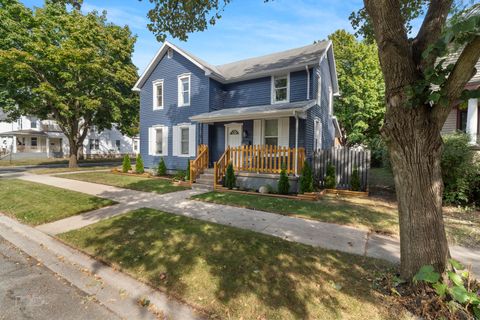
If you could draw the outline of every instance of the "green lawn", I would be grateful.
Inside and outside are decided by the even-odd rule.
[[[376,203],[367,199],[359,199],[355,198],[345,199],[339,199],[329,196],[324,196],[321,200],[316,202],[269,197],[225,192],[210,192],[194,196],[193,199],[222,204],[237,206],[304,218],[313,219],[321,221],[348,225],[365,228],[371,230],[392,234],[398,233],[398,219],[394,207],[387,203]]]
[[[215,203],[242,207],[293,216],[346,225],[368,229],[372,231],[394,235],[398,233],[398,213],[396,203],[377,198],[345,198],[341,199],[331,196],[326,196],[315,202],[268,197],[224,192],[210,192],[192,197],[193,199]],[[480,215],[478,211],[465,212],[457,208],[448,207],[444,209],[446,231],[450,244],[454,244],[472,248],[480,248]]]
[[[47,174],[65,173],[68,172],[86,171],[93,170],[107,170],[115,168],[115,166],[92,166],[88,167],[84,167],[70,168],[66,167],[58,168],[50,168],[34,169],[28,170],[28,172],[36,174],[42,174],[40,175]]]
[[[147,192],[166,193],[184,190],[189,188],[178,186],[174,186],[170,180],[123,175],[106,172],[94,172],[92,173],[77,173],[65,175],[59,175],[59,177],[84,181],[108,185],[124,188]]]
[[[0,167],[5,166],[15,166],[38,165],[61,164],[68,164],[69,161],[65,159],[28,159],[14,160],[10,161],[8,157],[0,160]],[[121,163],[123,158],[115,158],[113,159],[86,159],[78,160],[78,163]]]
[[[0,211],[8,215],[15,217],[25,223],[32,225],[37,225],[57,220],[84,212],[89,211],[113,204],[113,201],[63,189],[36,183],[19,180],[9,180],[0,180]]]
[[[211,318],[228,319],[399,319],[406,318],[401,308],[392,301],[391,297],[383,296],[372,288],[372,278],[391,270],[392,266],[386,262],[312,247],[249,231],[210,223],[149,209],[140,209],[128,214],[105,220],[90,226],[58,236],[71,245],[78,247],[128,273],[209,314]]]

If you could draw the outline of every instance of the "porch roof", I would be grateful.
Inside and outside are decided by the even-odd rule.
[[[47,136],[47,134],[45,132],[37,130],[19,130],[15,131],[12,131],[0,133],[0,136]]]
[[[304,101],[255,106],[236,108],[228,108],[201,114],[190,117],[190,120],[202,123],[209,123],[226,121],[239,120],[264,119],[274,117],[285,117],[294,116],[296,114],[301,117],[305,117],[305,112],[316,104],[316,100],[307,100],[309,101]]]

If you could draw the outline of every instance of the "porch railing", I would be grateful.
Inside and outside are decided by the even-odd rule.
[[[198,146],[198,155],[195,160],[190,160],[190,182],[193,183],[195,182],[197,177],[202,173],[204,169],[208,168],[209,158],[208,146],[203,144]]]
[[[302,169],[305,158],[305,152],[304,148],[290,148],[264,145],[248,146],[244,145],[237,147],[227,147],[224,153],[214,165],[215,180],[215,184],[219,183],[225,174],[227,165],[231,162],[236,172],[241,171],[261,173],[279,173],[284,165],[287,174],[299,173]],[[295,160],[297,156],[297,171],[295,171]]]
[[[26,153],[31,152],[46,152],[46,146],[17,146],[17,152],[22,152]]]

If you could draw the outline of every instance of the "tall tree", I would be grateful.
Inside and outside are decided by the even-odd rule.
[[[443,187],[440,164],[440,157],[443,144],[440,131],[454,102],[470,97],[479,92],[467,92],[463,89],[475,72],[474,66],[480,57],[480,13],[477,5],[468,12],[454,16],[447,25],[447,18],[453,7],[453,0],[364,0],[364,8],[357,14],[352,15],[352,22],[366,36],[370,34],[377,45],[380,62],[385,82],[386,112],[382,133],[389,148],[394,175],[399,206],[401,247],[401,276],[409,280],[422,265],[431,264],[439,271],[445,271],[449,254],[442,213],[442,191]],[[191,1],[187,0],[150,0],[157,5],[149,14],[151,21],[150,28],[161,41],[168,33],[183,40],[188,39],[188,33],[206,29],[209,23],[214,24],[230,0]],[[411,40],[408,36],[412,19],[421,17],[423,21],[417,35]],[[456,63],[447,65],[443,57],[456,49],[461,52]]]
[[[333,43],[339,84],[341,95],[335,100],[334,107],[335,114],[339,120],[344,131],[346,139],[342,143],[351,145],[362,143],[366,144],[371,140],[379,136],[382,123],[385,111],[384,88],[384,84],[383,77],[378,58],[376,47],[372,44],[357,40],[355,36],[344,30],[337,30],[328,37]]]
[[[0,106],[12,119],[22,115],[33,115],[43,119],[50,118],[56,120],[68,140],[70,157],[69,166],[76,167],[78,154],[89,131],[94,125],[97,130],[109,129],[115,124],[124,134],[135,130],[135,124],[138,120],[138,98],[131,90],[137,78],[136,68],[131,59],[135,38],[127,27],[120,27],[106,22],[106,17],[95,12],[82,14],[76,5],[68,9],[66,3],[82,3],[78,1],[45,2],[44,8],[29,9],[16,0],[5,0],[0,3]]]

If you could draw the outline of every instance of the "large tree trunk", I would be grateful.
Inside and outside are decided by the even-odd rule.
[[[442,202],[443,184],[441,172],[441,164],[442,142],[439,125],[429,120],[429,109],[424,106],[408,109],[404,108],[400,109],[396,106],[387,113],[387,120],[383,130],[383,134],[387,141],[394,175],[399,212],[401,256],[401,276],[405,279],[411,279],[423,265],[433,265],[437,271],[443,272],[446,268],[449,255],[448,244],[444,227],[442,211]]]
[[[78,167],[78,163],[79,145],[80,145],[79,142],[74,139],[69,139],[69,168],[76,168]]]

